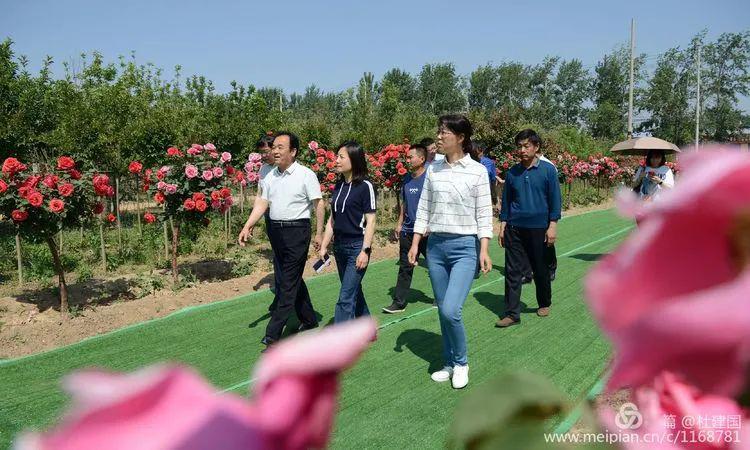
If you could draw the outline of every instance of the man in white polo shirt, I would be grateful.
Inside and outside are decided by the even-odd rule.
[[[314,246],[318,248],[322,240],[325,210],[319,182],[314,172],[298,163],[296,157],[299,147],[299,139],[293,133],[281,132],[275,136],[273,146],[274,162],[276,166],[264,179],[261,185],[261,195],[257,197],[252,211],[238,238],[239,244],[243,246],[252,232],[255,225],[270,207],[269,235],[271,244],[280,272],[278,276],[279,281],[278,304],[272,312],[262,343],[268,347],[280,339],[285,325],[292,311],[296,311],[301,323],[300,331],[315,328],[318,324],[306,285],[302,277],[308,254],[311,237],[310,219],[312,210],[316,211],[317,227]]]

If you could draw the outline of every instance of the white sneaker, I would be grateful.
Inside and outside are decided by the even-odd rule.
[[[464,366],[460,366],[456,365],[453,370],[452,381],[452,387],[456,389],[462,389],[468,384],[469,380],[468,375],[469,369],[468,365]]]
[[[445,382],[450,380],[453,374],[453,368],[449,367],[444,367],[444,368],[431,374],[431,379],[436,382]]]

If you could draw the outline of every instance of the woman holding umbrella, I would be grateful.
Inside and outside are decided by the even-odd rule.
[[[636,171],[633,182],[633,189],[643,201],[654,201],[666,190],[674,187],[674,175],[672,171],[666,164],[666,154],[676,154],[681,151],[677,146],[669,142],[653,137],[636,137],[616,144],[611,148],[611,152],[623,155],[646,155],[645,164]]]
[[[646,157],[645,165],[638,168],[634,177],[634,189],[638,194],[641,200],[646,201],[655,201],[666,190],[674,187],[674,175],[672,171],[666,164],[666,157],[663,150],[649,150]]]

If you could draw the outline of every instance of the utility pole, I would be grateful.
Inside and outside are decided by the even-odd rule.
[[[633,17],[631,20],[630,50],[630,52],[629,96],[627,138],[630,139],[633,137],[633,112],[634,68],[635,35],[635,21]]]
[[[700,127],[701,95],[701,58],[702,46],[699,42],[697,52],[697,89],[696,106],[695,129],[695,148],[698,149],[700,142]]]

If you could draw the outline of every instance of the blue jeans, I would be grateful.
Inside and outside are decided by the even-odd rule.
[[[366,303],[361,284],[367,268],[361,270],[356,268],[356,260],[363,247],[363,240],[356,241],[350,241],[334,243],[334,253],[338,272],[341,283],[341,287],[338,301],[335,307],[334,320],[335,323],[341,323],[365,315],[371,315]]]
[[[458,365],[463,366],[468,364],[466,336],[462,318],[462,309],[470,290],[474,278],[477,272],[478,256],[478,238],[474,235],[461,235],[441,233],[431,233],[427,245],[427,265],[434,294],[438,309],[443,343],[443,350],[445,365],[451,367]]]

